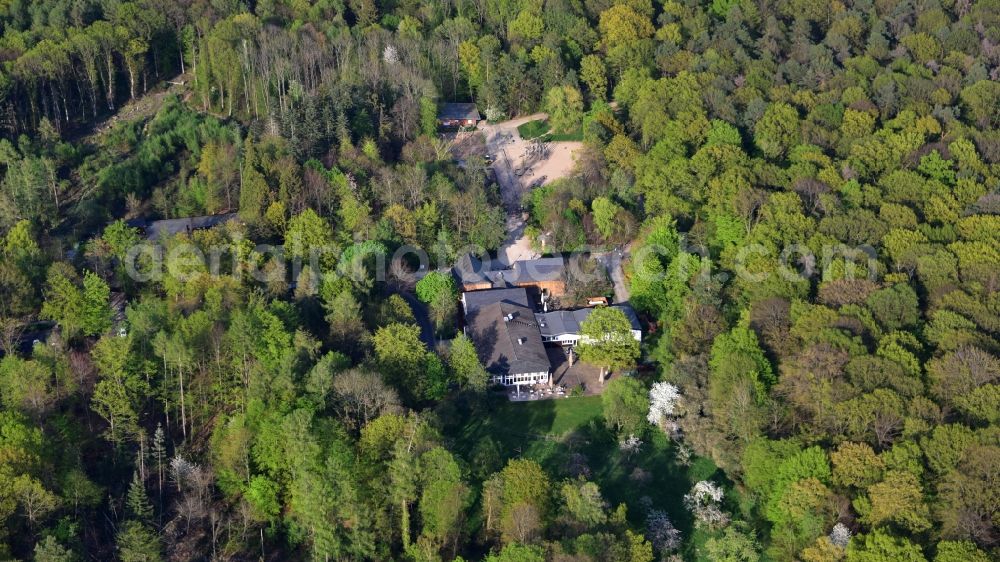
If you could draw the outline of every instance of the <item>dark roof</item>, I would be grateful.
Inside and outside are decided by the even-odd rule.
[[[438,118],[442,120],[480,120],[480,115],[475,103],[445,103],[440,105],[438,112]]]
[[[544,313],[535,313],[541,334],[546,337],[558,336],[565,334],[579,334],[581,325],[595,308],[584,308],[575,310],[560,310]],[[628,319],[633,330],[641,330],[641,326],[634,310],[628,304],[618,304],[611,307],[621,310]]]
[[[512,288],[469,292],[463,293],[463,297],[468,335],[473,340],[481,359],[489,372],[496,374],[512,374],[549,371],[550,365],[526,290],[522,288]]]
[[[505,272],[504,278],[513,283],[526,283],[552,281],[563,279],[565,271],[565,260],[560,256],[555,257],[543,258],[529,260],[517,260],[512,266],[509,273]]]
[[[210,228],[220,224],[223,224],[231,220],[237,220],[239,216],[235,213],[229,214],[191,217],[153,221],[146,226],[146,233],[148,238],[153,239],[160,237],[162,235],[172,235],[202,229]]]
[[[533,312],[529,307],[502,300],[474,308],[467,316],[467,330],[487,371],[494,374],[516,374],[549,371],[550,365]],[[478,293],[507,292],[505,291],[482,291]]]
[[[111,292],[109,299],[109,304],[112,310],[114,322],[117,324],[123,323],[126,319],[126,307],[128,303],[126,296],[123,292]]]
[[[580,330],[580,325],[590,313],[591,309],[586,308],[577,310],[560,310],[543,313],[536,313],[536,321],[538,322],[541,334],[546,337],[559,336],[565,334],[579,334]]]
[[[523,307],[531,308],[525,288],[511,288],[509,289],[500,289],[480,291],[465,292],[462,297],[464,305],[465,313],[468,317],[480,308],[499,302],[509,303]]]
[[[459,257],[452,269],[453,275],[460,284],[473,284],[485,282],[491,282],[487,275],[482,261],[470,252]]]
[[[638,316],[632,307],[625,303],[613,305],[611,307],[621,310],[629,320],[632,329],[641,331],[642,329]]]
[[[453,273],[460,284],[468,284],[491,283],[493,287],[498,288],[506,287],[522,283],[530,284],[563,279],[565,274],[565,261],[561,256],[528,260],[518,260],[508,269],[491,269],[489,263],[485,264],[477,257],[470,254],[465,254],[458,259],[453,269]]]

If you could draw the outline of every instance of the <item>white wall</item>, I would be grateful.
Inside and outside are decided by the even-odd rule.
[[[563,334],[553,337],[543,337],[543,342],[548,343],[559,343],[563,345],[576,345],[584,338],[579,334],[571,333],[569,334]],[[631,330],[631,334],[635,340],[641,342],[642,334],[641,330]]]
[[[549,374],[546,370],[541,372],[527,373],[519,374],[515,376],[511,375],[505,375],[499,376],[497,375],[491,376],[490,381],[494,384],[500,384],[505,386],[524,385],[543,384],[548,382],[549,378]]]

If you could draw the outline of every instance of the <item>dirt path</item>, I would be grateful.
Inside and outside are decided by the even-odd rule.
[[[629,258],[629,245],[619,250],[614,250],[604,253],[594,254],[594,257],[605,267],[608,272],[612,282],[614,291],[614,303],[626,303],[630,298],[630,292],[627,281],[624,275],[622,261]]]
[[[539,254],[534,251],[531,246],[531,240],[524,233],[526,222],[521,214],[514,214],[507,217],[506,227],[508,234],[498,251],[497,261],[504,266],[509,266],[516,261],[521,260],[533,259],[539,257]]]
[[[625,278],[622,266],[623,255],[613,254],[610,274],[613,284],[615,296],[615,302],[621,304],[629,301],[630,297],[630,291]]]
[[[535,188],[571,174],[575,164],[574,155],[583,145],[579,142],[541,142],[522,139],[517,129],[520,125],[549,117],[544,113],[537,113],[511,120],[492,124],[483,122],[477,127],[485,139],[486,154],[494,160],[492,166],[500,188],[502,200],[508,215],[507,226],[508,237],[498,251],[498,260],[506,265],[520,259],[531,259],[539,256],[531,247],[530,240],[523,234],[525,225],[522,203],[525,195]]]

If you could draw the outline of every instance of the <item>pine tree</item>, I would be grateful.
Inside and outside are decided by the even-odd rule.
[[[160,539],[152,528],[137,521],[127,521],[117,536],[117,548],[120,562],[158,562],[162,560]]]
[[[73,552],[68,549],[58,542],[54,537],[50,535],[36,544],[34,550],[34,562],[71,562],[77,559]]]
[[[150,503],[143,483],[139,476],[138,472],[134,472],[132,481],[127,492],[126,503],[127,513],[134,519],[147,523],[152,521],[153,513],[153,509]]]

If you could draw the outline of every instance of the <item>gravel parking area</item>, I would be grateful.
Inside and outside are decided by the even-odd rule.
[[[539,255],[532,250],[530,242],[523,234],[525,224],[522,206],[524,196],[536,187],[567,176],[572,173],[575,164],[574,155],[583,145],[579,142],[551,142],[543,144],[522,138],[517,130],[518,126],[530,121],[547,118],[547,114],[541,113],[493,124],[482,122],[479,127],[487,157],[492,158],[492,164],[500,189],[503,202],[508,214],[507,229],[508,237],[498,252],[498,260],[507,265],[517,260],[535,258]]]

